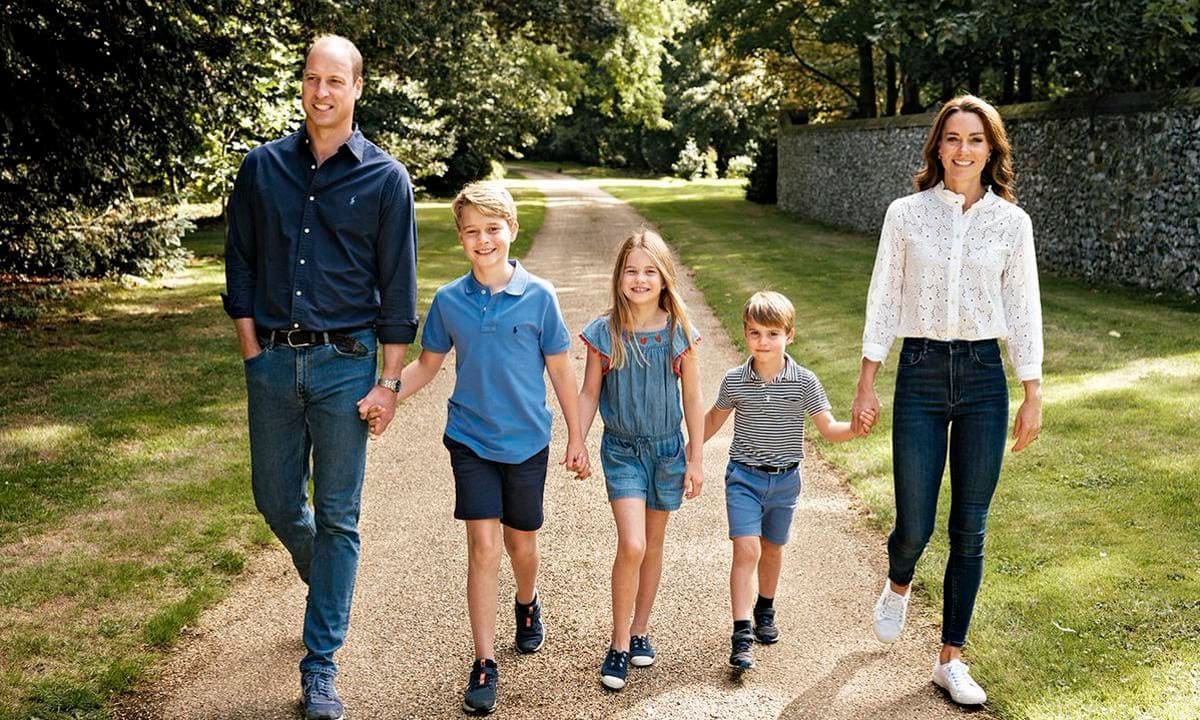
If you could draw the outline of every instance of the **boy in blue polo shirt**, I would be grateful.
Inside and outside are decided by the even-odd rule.
[[[493,646],[496,627],[497,582],[502,538],[512,563],[517,589],[515,603],[517,652],[530,653],[540,650],[546,637],[536,585],[539,558],[536,532],[543,523],[542,501],[547,468],[552,416],[546,402],[544,371],[548,373],[569,431],[568,448],[562,464],[582,478],[589,474],[588,457],[578,420],[576,376],[568,355],[571,340],[551,284],[531,274],[507,254],[518,231],[516,206],[510,194],[498,183],[480,182],[465,186],[452,203],[461,245],[472,266],[470,272],[437,290],[427,315],[422,336],[422,354],[402,371],[398,400],[414,394],[435,376],[452,347],[456,352],[456,384],[448,405],[448,417],[443,442],[449,451],[456,492],[455,517],[466,522],[468,561],[468,607],[476,657],[462,704],[467,712],[488,713],[495,708],[498,673]],[[382,407],[365,412],[373,433],[385,426]]]

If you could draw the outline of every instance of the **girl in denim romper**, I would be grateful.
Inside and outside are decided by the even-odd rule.
[[[699,339],[688,320],[686,309],[676,290],[676,275],[670,251],[658,235],[645,229],[628,238],[620,247],[612,278],[612,308],[585,328],[580,336],[589,349],[580,405],[585,437],[598,408],[604,423],[601,454],[608,495],[618,530],[618,546],[613,568],[613,630],[611,643],[601,667],[601,682],[611,690],[624,688],[629,666],[650,666],[657,656],[646,631],[661,572],[663,539],[670,512],[678,510],[684,497],[695,498],[702,488],[703,403],[697,359],[691,349]],[[679,424],[686,418],[689,438],[702,440],[691,444],[689,457]]]

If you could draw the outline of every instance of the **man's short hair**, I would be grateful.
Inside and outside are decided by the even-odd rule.
[[[753,322],[765,327],[780,328],[787,331],[793,331],[795,314],[794,306],[788,298],[778,292],[770,291],[760,291],[753,294],[743,307],[743,325]]]
[[[353,42],[342,36],[334,34],[323,34],[315,37],[305,54],[306,63],[308,57],[316,46],[323,41],[335,41],[343,44],[349,49],[354,80],[362,77],[363,69],[363,62],[362,55]]]
[[[500,183],[492,181],[478,181],[466,185],[453,200],[452,207],[457,227],[461,227],[461,219],[463,208],[468,204],[474,206],[481,214],[504,218],[512,228],[517,225],[517,210],[515,202],[508,190]]]

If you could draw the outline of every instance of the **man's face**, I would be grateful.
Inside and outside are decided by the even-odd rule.
[[[348,48],[338,42],[320,42],[310,52],[304,68],[302,88],[302,104],[309,123],[319,129],[337,129],[352,126],[354,105],[362,91],[362,78],[354,75],[351,56]]]

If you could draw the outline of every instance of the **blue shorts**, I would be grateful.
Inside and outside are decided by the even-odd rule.
[[[638,498],[644,500],[647,509],[663,511],[677,511],[682,504],[684,480],[686,472],[685,445],[680,431],[656,437],[642,436],[635,437],[620,435],[606,430],[602,438],[600,455],[605,478],[609,501],[627,498]]]
[[[786,545],[792,520],[802,485],[799,465],[783,473],[771,473],[730,460],[727,467],[725,481],[726,504],[730,538],[745,536],[761,537],[776,545]]]
[[[522,531],[536,531],[543,525],[543,500],[548,461],[548,447],[518,464],[508,464],[481,458],[467,446],[443,435],[443,443],[449,451],[455,486],[455,503],[454,518],[462,520],[499,519],[503,525]]]

